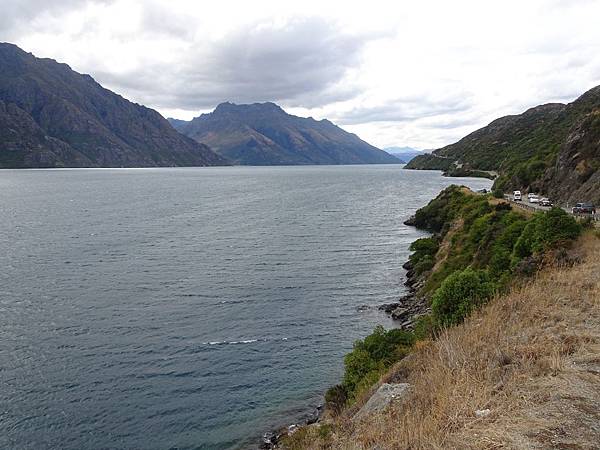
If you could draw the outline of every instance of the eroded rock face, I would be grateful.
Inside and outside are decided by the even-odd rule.
[[[408,383],[403,383],[393,384],[383,383],[367,402],[355,415],[352,419],[354,421],[358,421],[368,416],[382,411],[394,401],[400,401],[408,395],[410,386]]]
[[[600,109],[597,109],[584,117],[570,132],[558,155],[555,165],[546,172],[544,179],[540,186],[541,190],[550,193],[555,199],[567,202],[571,205],[578,202],[591,202],[597,205],[600,204]]]

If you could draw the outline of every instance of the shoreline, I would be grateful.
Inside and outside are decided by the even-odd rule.
[[[387,315],[394,321],[398,323],[398,328],[404,330],[413,330],[416,319],[432,311],[425,297],[418,297],[417,293],[424,280],[415,273],[409,259],[402,266],[406,271],[404,284],[408,289],[408,293],[400,297],[397,302],[388,303],[377,306],[377,310],[381,311]],[[323,401],[311,413],[307,413],[300,421],[263,433],[260,439],[260,443],[257,448],[260,450],[273,450],[278,449],[282,439],[296,432],[299,428],[317,423],[319,423],[325,411],[325,402],[323,393]],[[415,227],[413,215],[402,223],[405,225]]]
[[[319,422],[325,409],[324,401],[315,408],[310,413],[306,413],[300,421],[263,433],[260,439],[260,442],[257,448],[260,450],[270,450],[277,449],[280,443],[282,438],[292,434],[300,428],[302,427],[311,425]]]

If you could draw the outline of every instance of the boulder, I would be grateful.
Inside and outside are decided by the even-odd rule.
[[[360,410],[352,418],[353,421],[358,421],[369,415],[383,411],[391,402],[400,400],[408,394],[410,385],[406,383],[391,384],[383,383]]]

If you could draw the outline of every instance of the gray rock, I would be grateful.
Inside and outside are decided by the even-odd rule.
[[[487,417],[490,413],[491,412],[490,409],[484,409],[482,410],[476,410],[475,412],[475,416],[479,418]]]
[[[396,401],[403,398],[408,394],[410,385],[407,383],[392,384],[384,383],[378,389],[361,409],[356,413],[352,419],[353,421],[357,421],[367,416],[384,410],[392,401]]]

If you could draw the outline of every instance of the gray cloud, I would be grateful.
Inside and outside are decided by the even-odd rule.
[[[284,103],[289,106],[315,107],[351,98],[357,94],[356,86],[344,83],[344,78],[348,70],[356,66],[360,60],[361,51],[365,44],[380,35],[347,35],[332,22],[316,18],[304,18],[290,21],[283,26],[262,23],[244,27],[209,45],[198,44],[189,46],[177,56],[177,62],[168,64],[156,63],[140,67],[133,72],[121,73],[94,71],[95,77],[117,90],[124,91],[138,101],[164,108],[178,108],[192,110],[208,109],[225,100],[241,103],[270,100]],[[146,23],[157,25],[156,15],[152,13],[146,17]],[[178,33],[177,27],[166,32]]]
[[[456,92],[449,96],[444,96],[437,98],[433,96],[413,96],[391,99],[384,104],[375,106],[360,106],[340,115],[338,119],[341,124],[357,124],[373,122],[409,122],[425,118],[461,113],[468,110],[474,106],[473,96],[469,93],[465,92]]]
[[[108,4],[114,0],[2,0],[0,19],[0,35],[3,39],[8,40],[13,39],[25,33],[29,33],[33,31],[31,22],[36,18],[45,17],[56,17],[68,12],[86,7],[90,3],[97,3]],[[37,24],[42,26],[45,24]]]

